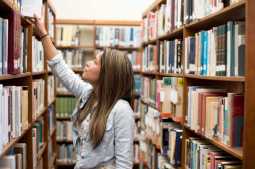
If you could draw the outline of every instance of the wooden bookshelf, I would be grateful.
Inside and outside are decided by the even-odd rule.
[[[15,79],[27,78],[31,77],[31,73],[30,72],[26,72],[28,73],[24,73],[15,75],[4,75],[0,76],[0,81],[10,80]]]
[[[217,147],[221,149],[222,149],[230,154],[235,157],[241,160],[243,160],[243,149],[241,148],[237,148],[231,147],[222,143],[219,141],[215,139],[208,138],[196,132],[186,125],[184,125],[185,129],[186,129],[198,136],[208,141]]]
[[[245,55],[245,76],[202,76],[183,73],[179,74],[153,72],[133,71],[137,74],[159,80],[163,77],[179,77],[184,79],[183,98],[185,98],[183,104],[183,116],[181,124],[184,132],[183,137],[183,141],[187,138],[196,136],[205,140],[241,161],[244,169],[249,169],[255,167],[255,162],[253,159],[253,154],[255,154],[255,127],[254,123],[255,115],[254,97],[255,89],[255,68],[254,70],[255,61],[254,56],[255,50],[254,46],[255,42],[254,34],[255,26],[254,22],[255,14],[255,0],[241,0],[241,1],[229,6],[225,7],[221,10],[200,19],[184,25],[177,29],[164,35],[159,36],[155,39],[142,43],[142,48],[145,48],[147,45],[152,44],[156,45],[158,50],[161,41],[166,40],[183,39],[187,37],[203,30],[207,30],[220,25],[224,24],[229,21],[245,21],[246,32]],[[238,148],[230,147],[215,139],[209,139],[202,135],[194,131],[185,125],[185,116],[187,111],[187,107],[188,102],[187,98],[188,88],[189,85],[208,85],[210,84],[218,84],[227,88],[228,90],[236,92],[243,92],[245,98],[244,115],[243,147]],[[146,18],[149,12],[154,12],[160,9],[160,5],[166,3],[166,0],[155,0],[153,4],[147,8],[141,17]],[[186,169],[184,165],[185,154],[184,142],[182,142],[182,166],[179,168]],[[143,99],[141,99],[141,103],[148,105],[153,108],[157,108],[152,104]],[[185,69],[184,60],[184,53],[182,59],[182,64]],[[170,113],[164,118],[172,118]],[[139,164],[143,163],[141,160]]]
[[[44,138],[44,142],[39,151],[37,155],[37,160],[43,160],[43,169],[50,169],[54,168],[54,164],[49,165],[48,160],[48,148],[49,144],[48,142],[50,134],[48,128],[48,105],[51,104],[55,105],[55,99],[50,103],[48,101],[48,76],[47,63],[44,59],[44,70],[40,72],[32,72],[33,62],[32,49],[33,43],[32,39],[33,35],[33,23],[27,18],[20,15],[21,23],[21,27],[26,28],[27,30],[27,38],[28,42],[27,47],[27,69],[25,73],[22,73],[13,75],[9,74],[5,75],[0,75],[0,80],[1,84],[11,86],[28,86],[28,127],[21,132],[20,136],[12,139],[5,145],[3,149],[0,153],[0,159],[4,156],[9,154],[10,151],[16,143],[22,142],[27,144],[27,164],[29,169],[33,168],[34,160],[32,135],[33,133],[32,129],[34,125],[40,118],[43,122],[43,126],[46,130],[43,130],[42,137]],[[43,110],[39,113],[35,119],[31,116],[36,112],[32,112],[32,82],[36,79],[42,79],[45,81],[44,92],[44,106]],[[1,13],[0,16],[4,18],[8,18],[15,12],[21,14],[14,2],[10,0],[2,0],[0,3],[0,9]],[[47,14],[49,6],[48,3],[50,3],[49,0],[44,0],[43,4],[45,11],[44,22],[47,23],[49,18]],[[53,145],[55,138],[55,134],[50,138]],[[54,17],[56,17],[55,12],[52,5],[50,11],[53,11]],[[56,150],[54,144],[52,152],[56,154]],[[8,38],[13,38],[9,36]],[[18,36],[18,41],[20,38]]]
[[[27,132],[31,129],[32,125],[30,124],[26,129],[22,131],[22,134],[18,137],[13,139],[6,145],[4,147],[1,153],[0,152],[0,157],[4,156],[10,149],[12,147],[22,139]]]
[[[140,26],[141,22],[136,20],[85,20],[69,19],[58,19],[57,21],[56,19],[56,24],[67,25],[90,25],[107,26]]]

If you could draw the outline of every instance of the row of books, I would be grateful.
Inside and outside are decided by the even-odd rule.
[[[132,51],[134,52],[129,52],[127,55],[130,60],[130,61],[132,65],[133,70],[136,71],[142,70],[141,69],[141,53],[136,51]]]
[[[192,36],[185,38],[185,57],[186,73],[202,75],[207,76],[244,76],[245,72],[245,22],[240,21],[236,22],[230,21],[228,23],[211,29],[207,31],[202,31]]]
[[[241,0],[228,0],[224,1],[218,0],[204,0],[200,1],[196,0],[167,0],[166,2],[161,4],[158,10],[154,12],[149,12],[143,20],[142,25],[142,37],[143,41],[153,40],[174,30],[180,28],[183,24],[187,24],[191,22],[204,18],[204,17],[219,11],[225,7],[233,4]]]
[[[201,1],[195,0],[183,0],[184,6],[184,13],[183,17],[184,21],[185,24],[201,19],[209,15],[217,12],[221,10],[225,7],[241,1],[242,0],[227,0],[223,1],[219,0],[199,0]]]
[[[27,161],[28,150],[27,149],[27,144],[25,143],[16,143],[10,150],[8,154],[0,158],[0,168],[3,169],[27,169],[28,166]]]
[[[227,154],[221,150],[205,141],[198,138],[191,137],[191,138],[185,140],[185,167],[191,169],[203,169],[207,168],[214,169],[240,169],[242,168],[242,164],[240,160],[235,159],[235,158]]]
[[[97,26],[96,29],[96,40],[95,38],[96,45],[101,46],[112,46],[131,47],[139,47],[140,45],[140,39],[139,41],[140,33],[140,28],[138,27],[123,27]]]
[[[187,124],[190,128],[203,135],[209,138],[214,138],[226,144],[234,147],[238,147],[242,146],[243,139],[244,111],[244,95],[241,93],[230,93],[223,89],[208,88],[196,86],[188,86],[188,104],[187,110],[188,110],[186,118],[187,118]]]
[[[175,39],[177,40],[169,41],[161,41],[160,43],[159,50],[157,46],[158,45],[149,45],[145,47],[143,52],[142,67],[142,71],[160,72],[169,73],[183,73],[182,58],[183,43],[182,40]]]
[[[65,140],[69,141],[72,140],[72,125],[73,125],[71,121],[57,121],[56,125],[57,127],[57,140]]]
[[[28,88],[24,86],[4,86],[0,83],[0,131],[1,135],[0,146],[0,153],[2,150],[4,145],[5,145],[10,142],[11,139],[20,136],[22,132],[22,130],[25,130],[28,126]]]
[[[94,53],[92,52],[87,52],[89,51],[78,49],[80,50],[62,50],[63,56],[64,61],[65,59],[66,64],[68,64],[71,68],[76,69],[80,69],[78,68],[82,69],[85,66],[86,62],[94,58]]]
[[[35,79],[37,80],[33,80],[32,85],[32,115],[33,119],[36,119],[38,115],[40,115],[41,114],[45,107],[44,99],[45,89],[45,81],[42,79]]]
[[[183,78],[169,77],[165,77],[161,80],[151,79],[147,77],[143,77],[142,80],[142,91],[141,95],[143,96],[143,100],[147,103],[151,103],[162,113],[167,113],[175,116],[176,117],[181,118],[182,116],[183,111],[182,107],[183,99]]]
[[[161,154],[169,158],[169,163],[174,166],[181,166],[181,154],[182,136],[183,130],[180,128],[182,127],[175,124],[177,123],[169,122],[161,122],[161,136],[160,134],[161,142]]]
[[[71,117],[71,115],[75,107],[77,99],[73,97],[57,97],[56,100],[56,107],[57,117]]]
[[[167,0],[165,4],[161,4],[160,9],[154,12],[149,12],[145,18],[143,20],[142,25],[143,35],[142,33],[143,39],[144,41],[153,40],[160,36],[164,35],[182,26],[183,24],[183,0]]]
[[[158,69],[158,49],[156,45],[149,45],[145,47],[143,51],[142,58],[142,71],[147,71],[156,72]]]
[[[181,40],[175,39],[177,40],[169,41],[162,41],[160,42],[159,59],[159,70],[160,72],[171,73],[181,73],[183,72],[182,59],[183,41]]]
[[[87,26],[69,25],[57,25],[56,30],[57,44],[61,46],[71,46],[75,45],[84,46],[93,46],[94,44],[94,27],[92,26]]]
[[[28,32],[26,28],[21,27],[20,18],[14,14],[8,19],[5,19],[0,17],[0,75],[3,74],[16,74],[24,72],[28,71],[27,70],[27,44]]]
[[[48,83],[47,81],[48,89],[48,104],[52,103],[52,102],[55,98],[55,79],[53,75],[49,75],[51,76],[48,76]]]
[[[74,163],[76,160],[76,155],[73,145],[71,144],[65,145],[67,144],[61,144],[63,145],[59,145],[58,148],[58,161],[64,162],[67,163]]]

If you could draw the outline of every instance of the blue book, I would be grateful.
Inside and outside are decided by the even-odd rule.
[[[204,32],[202,31],[203,32],[199,32],[200,42],[200,75],[203,75],[203,68],[204,62],[202,61],[204,61],[203,57],[204,51],[204,42],[203,44],[204,36]]]
[[[181,166],[181,150],[182,146],[181,148],[182,140],[182,134],[183,130],[177,129],[175,129],[176,135],[176,142],[175,147],[176,145],[175,150],[175,166]]]
[[[204,31],[204,35],[203,42],[204,45],[203,46],[204,49],[203,50],[204,54],[203,52],[203,71],[202,75],[206,76],[208,71],[208,31]]]

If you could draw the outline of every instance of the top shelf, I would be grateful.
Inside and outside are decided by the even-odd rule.
[[[203,30],[209,29],[215,26],[218,26],[232,20],[244,20],[245,18],[245,8],[246,2],[243,0],[239,2],[225,8],[215,13],[209,15],[199,20],[191,22],[191,23],[183,25],[182,27],[167,33],[167,34],[160,36],[155,39],[147,41],[142,43],[142,46],[146,46],[150,44],[155,44],[159,40],[167,40],[175,38],[183,38],[183,34],[185,29],[189,32],[195,32]],[[159,4],[165,1],[163,0],[159,1],[155,1]]]
[[[185,29],[186,28],[190,30],[195,30],[208,29],[214,26],[217,26],[226,23],[227,21],[236,20],[240,20],[245,18],[245,2],[244,0],[227,7],[215,13],[209,15],[199,20],[191,22],[190,24],[185,25]]]
[[[125,20],[127,21],[119,20],[83,20],[67,19],[58,19],[57,21],[56,19],[56,24],[65,25],[86,25],[103,26],[139,26],[141,25],[141,21],[131,20]]]

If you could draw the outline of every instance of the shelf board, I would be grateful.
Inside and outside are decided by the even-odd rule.
[[[238,82],[245,82],[245,77],[234,77],[218,76],[202,76],[189,74],[185,74],[186,79],[187,78],[193,79],[208,80],[219,81],[223,81]]]
[[[144,42],[142,44],[143,47],[148,45],[151,44],[156,44],[157,40],[157,38],[155,38],[155,39]]]
[[[223,150],[237,158],[241,160],[243,160],[243,148],[237,148],[226,145],[223,143],[215,139],[212,139],[208,138],[201,134],[196,132],[186,125],[184,125],[184,128],[188,130],[202,138],[208,140],[210,143]]]
[[[130,47],[116,46],[96,46],[96,49],[101,49],[108,48],[120,50],[131,51],[136,51],[141,49],[138,47]]]
[[[0,158],[6,154],[10,149],[12,147],[18,142],[19,142],[20,139],[24,137],[23,136],[27,133],[27,131],[31,129],[32,125],[30,123],[27,128],[23,130],[20,136],[15,138],[11,140],[10,141],[7,145],[5,145],[2,151],[1,153],[0,151]]]
[[[225,8],[217,12],[207,16],[197,21],[192,22],[184,27],[188,28],[186,29],[196,30],[200,31],[199,30],[211,28],[211,27],[219,25],[224,24],[228,21],[233,20],[245,19],[245,4],[246,4],[245,0],[243,0],[239,2]]]
[[[74,166],[76,162],[73,160],[66,160],[56,159],[56,165],[59,166]]]
[[[175,30],[173,30],[173,31],[168,33],[165,35],[159,36],[158,39],[161,40],[167,40],[175,38],[181,38],[182,40],[183,36],[183,31],[184,27],[180,27],[182,28],[179,28]]]
[[[73,144],[73,140],[61,139],[57,139],[57,143],[62,144]]]
[[[57,92],[57,96],[70,96],[74,97],[74,95],[72,93],[68,92]]]
[[[94,46],[79,45],[57,45],[56,48],[61,49],[85,49],[89,50],[94,51],[95,47],[94,49]]]
[[[47,145],[47,143],[43,143],[43,144],[37,154],[37,160],[39,161],[42,157],[42,156],[46,149]]]
[[[0,77],[0,81],[8,80],[15,79],[26,78],[32,75],[31,74],[30,72],[26,72],[28,73],[23,73],[15,75],[9,75],[11,74],[5,75],[1,75]]]
[[[33,72],[32,75],[33,77],[38,76],[42,76],[46,74],[46,71],[43,71],[39,72]]]
[[[57,117],[56,119],[60,121],[70,121],[71,119],[71,117]]]
[[[175,73],[162,73],[159,72],[155,74],[159,76],[172,77],[183,77],[183,74]]]

